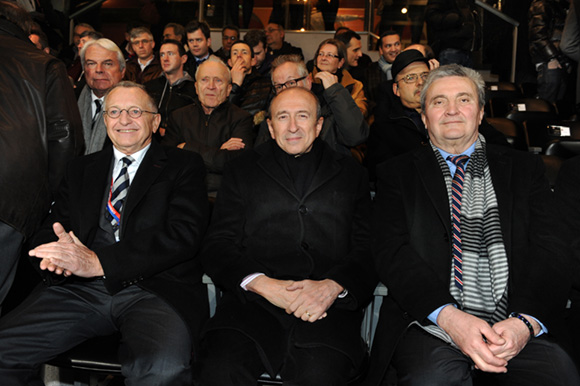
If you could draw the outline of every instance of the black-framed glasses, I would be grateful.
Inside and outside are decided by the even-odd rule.
[[[274,84],[273,87],[277,94],[285,88],[287,88],[296,87],[298,82],[305,79],[309,75],[298,78],[289,80],[284,83],[280,84]]]
[[[318,57],[322,58],[323,57],[327,57],[339,59],[340,57],[337,55],[330,53],[323,52],[319,52],[318,55]]]
[[[120,117],[123,111],[126,111],[131,118],[136,119],[140,117],[144,113],[157,114],[157,112],[154,112],[142,110],[138,107],[131,107],[127,109],[112,108],[105,110],[105,114],[109,117],[113,119],[116,119]]]
[[[419,78],[419,77],[424,81],[427,79],[429,72],[422,72],[424,73],[416,74],[408,74],[400,78],[397,82],[401,81],[401,80],[408,84],[415,83]]]

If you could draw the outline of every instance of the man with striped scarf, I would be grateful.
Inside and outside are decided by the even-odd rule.
[[[425,82],[421,94],[422,119],[429,133],[429,144],[377,167],[378,178],[374,246],[376,265],[382,282],[388,287],[389,293],[383,304],[372,353],[373,360],[368,384],[380,384],[389,363],[396,369],[399,385],[471,385],[476,377],[493,377],[502,385],[580,385],[578,373],[568,354],[559,345],[562,341],[561,314],[565,308],[567,283],[565,256],[553,229],[555,219],[551,217],[552,193],[545,178],[542,161],[536,156],[487,143],[477,130],[483,117],[484,83],[480,75],[475,71],[453,64],[432,71]]]

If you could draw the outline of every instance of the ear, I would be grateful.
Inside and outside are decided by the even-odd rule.
[[[481,125],[484,115],[484,110],[483,108],[479,111],[478,118],[478,126]]]
[[[228,84],[227,88],[226,97],[230,97],[229,96],[232,89],[232,84],[230,84],[232,83]]]
[[[397,82],[393,82],[393,92],[396,96],[400,97],[399,88],[398,83]]]
[[[276,139],[275,136],[274,131],[272,126],[272,122],[270,118],[267,118],[267,121],[268,129],[270,133],[271,138],[275,140]]]
[[[156,133],[159,128],[161,121],[161,113],[160,115],[159,113],[154,115],[153,128],[152,132],[155,133]]]
[[[186,63],[188,59],[187,55],[183,55],[181,58],[181,59],[182,64],[185,64]]]
[[[209,46],[211,47],[211,37],[207,39],[208,45]]]
[[[316,124],[316,137],[318,137],[320,133],[323,126],[324,117],[323,119],[322,115],[318,120]]]
[[[338,67],[339,69],[342,68],[345,62],[345,59],[344,58],[340,60],[338,64]]]

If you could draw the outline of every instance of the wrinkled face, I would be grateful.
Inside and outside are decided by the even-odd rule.
[[[362,46],[361,41],[355,38],[351,38],[349,46],[347,49],[347,57],[348,63],[350,67],[357,67],[359,58],[362,57]]]
[[[283,41],[284,33],[277,24],[271,23],[267,25],[265,29],[267,44],[270,48],[278,49],[282,45]]]
[[[232,46],[235,41],[239,40],[239,36],[237,32],[234,30],[227,29],[223,31],[222,36],[222,45],[223,47],[226,52],[230,51],[230,50]]]
[[[293,80],[301,78],[301,77],[297,63],[286,62],[275,69],[272,73],[272,78],[273,86],[286,84],[286,88],[295,87],[300,87],[305,88],[309,90],[311,89],[311,80],[309,76],[304,79],[297,82],[293,86],[287,83]]]
[[[379,48],[379,52],[388,63],[392,63],[395,59],[397,55],[401,52],[401,48],[400,39],[399,35],[389,35],[384,37],[383,37],[381,46]]]
[[[176,35],[173,27],[166,27],[163,32],[163,36],[164,40],[173,39],[171,40],[176,40],[180,42],[182,38],[181,35]]]
[[[255,65],[255,58],[252,58],[252,54],[247,44],[243,43],[235,43],[231,48],[231,55],[228,63],[232,68],[235,63],[241,62],[245,73],[250,73],[253,65]]]
[[[169,43],[167,44],[163,44],[159,52],[159,55],[163,71],[167,74],[173,74],[181,70],[183,65],[187,59],[187,55],[180,56],[178,47],[174,44]]]
[[[130,88],[120,87],[112,91],[106,98],[106,111],[113,109],[126,110],[137,108],[141,109],[143,112],[139,118],[131,118],[127,111],[122,111],[120,116],[114,119],[105,114],[104,118],[107,129],[107,133],[113,144],[117,149],[127,155],[132,154],[142,149],[151,142],[152,135],[158,128],[161,118],[159,114],[152,114],[144,111],[152,111],[153,106],[149,104],[146,92],[140,88],[134,87]]]
[[[253,49],[254,53],[254,57],[256,61],[256,67],[260,67],[264,61],[266,57],[266,50],[262,42],[259,42],[258,45],[254,46]]]
[[[428,130],[430,138],[436,146],[444,150],[452,149],[464,151],[477,139],[479,126],[483,117],[483,108],[479,107],[477,91],[475,85],[469,78],[454,76],[437,79],[432,83],[427,91],[425,103],[425,110],[422,115],[423,122]]]
[[[200,28],[193,32],[187,33],[187,43],[190,50],[195,57],[199,58],[203,58],[208,54],[211,43],[211,38],[206,38]]]
[[[220,65],[219,63],[206,61],[198,69],[196,76],[196,82],[195,86],[199,100],[203,107],[210,110],[215,108],[225,101],[229,95],[231,90],[231,83],[228,82],[227,69],[224,65]]]
[[[139,59],[144,60],[150,60],[153,56],[153,50],[155,46],[155,43],[152,36],[146,33],[144,33],[139,35],[135,38],[131,38],[131,45],[135,53]]]
[[[396,82],[393,83],[393,91],[395,95],[399,97],[404,107],[415,109],[420,109],[420,95],[424,81],[420,75],[415,82],[407,83],[403,80],[406,75],[411,74],[423,74],[429,71],[429,69],[425,63],[421,62],[415,62],[410,64],[397,74],[396,78]]]
[[[91,30],[89,28],[82,26],[75,26],[73,33],[73,42],[75,46],[78,46],[80,40],[80,36],[83,32]]]
[[[271,136],[282,150],[289,154],[294,155],[306,153],[310,151],[314,141],[321,131],[323,121],[322,117],[317,120],[316,111],[317,102],[312,94],[302,89],[298,88],[292,88],[283,92],[273,100],[271,108],[271,118],[268,119],[268,125]]]
[[[326,44],[320,48],[319,53],[316,59],[316,64],[318,68],[322,71],[327,71],[334,74],[340,68],[344,65],[344,59],[338,59],[338,50],[336,46],[332,44]]]
[[[84,67],[86,81],[88,85],[99,99],[112,87],[122,80],[125,70],[121,70],[120,64],[116,53],[108,50],[96,44],[93,44],[86,49]]]

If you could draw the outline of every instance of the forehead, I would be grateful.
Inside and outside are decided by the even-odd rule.
[[[204,40],[206,40],[205,36],[201,30],[202,29],[199,29],[193,32],[188,32],[187,34],[188,38],[192,39],[195,38],[200,38]]]
[[[112,60],[118,64],[117,56],[115,52],[106,49],[96,44],[92,44],[86,49],[85,56],[85,60],[92,60],[96,61],[101,60]]]
[[[337,53],[338,51],[336,46],[332,44],[324,44],[320,49],[320,51],[326,52],[330,52]]]
[[[287,112],[298,111],[307,111],[315,115],[316,111],[316,101],[313,95],[300,88],[294,88],[283,91],[283,93],[275,98],[272,104],[272,114],[275,115],[280,112],[287,111]]]
[[[225,29],[222,34],[225,36],[238,36],[238,34],[235,30],[231,29]]]
[[[269,23],[266,27],[266,29],[271,29],[278,30],[279,32],[279,27],[278,25],[273,23]]]
[[[107,107],[114,106],[121,107],[130,106],[128,107],[134,106],[142,108],[146,107],[148,103],[148,99],[147,95],[145,91],[139,88],[135,87],[117,87],[108,94],[106,98]]]
[[[387,35],[389,36],[385,36],[382,41],[383,46],[395,44],[395,43],[400,42],[400,37],[397,35]]]
[[[467,77],[453,76],[446,77],[440,78],[432,82],[426,92],[427,99],[440,96],[451,97],[461,94],[467,94],[477,96],[476,87],[473,81]]]
[[[428,67],[425,63],[421,62],[413,62],[406,67],[402,70],[399,73],[397,77],[399,78],[402,76],[413,73],[419,73],[429,71]]]
[[[82,26],[78,25],[80,26],[75,26],[74,31],[75,33],[80,35],[81,34],[86,31],[89,31],[90,29],[84,26]]]
[[[166,27],[163,32],[164,36],[166,34],[175,34],[174,27]]]
[[[255,52],[259,52],[263,50],[264,48],[264,46],[261,40],[257,45],[253,47],[253,49]]]
[[[297,64],[290,62],[288,62],[281,65],[276,68],[273,74],[273,78],[281,80],[294,79],[299,77],[298,68]]]
[[[233,45],[232,44],[231,50],[246,50],[250,51],[252,49],[246,43],[240,42],[238,42]]]
[[[175,44],[171,43],[166,43],[162,45],[160,49],[160,52],[178,52],[178,48]]]
[[[217,77],[222,79],[226,79],[226,68],[218,63],[212,62],[206,62],[199,68],[198,75],[200,77],[205,77],[207,76],[212,77]]]

